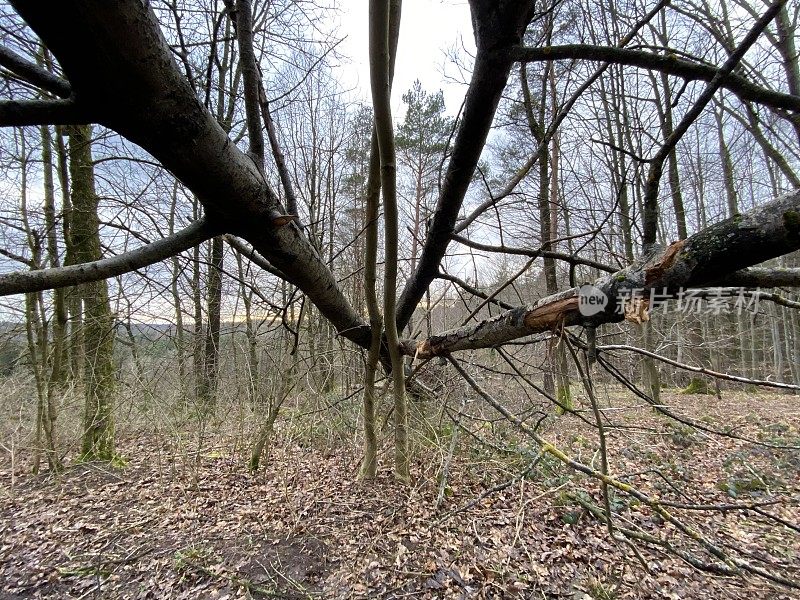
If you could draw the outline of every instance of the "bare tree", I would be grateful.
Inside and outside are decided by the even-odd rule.
[[[137,0],[68,0],[46,3],[13,0],[15,9],[59,64],[49,69],[7,47],[0,51],[8,98],[0,102],[0,125],[41,132],[44,196],[43,237],[31,223],[13,230],[26,270],[0,275],[0,294],[26,293],[27,335],[48,459],[56,469],[52,403],[69,354],[86,390],[84,455],[113,459],[113,319],[106,280],[171,259],[163,293],[177,326],[179,373],[184,376],[182,284],[191,288],[198,398],[207,409],[224,387],[226,281],[243,301],[249,401],[266,407],[249,460],[253,470],[268,450],[279,409],[289,400],[305,363],[320,397],[345,383],[332,358],[337,353],[364,363],[363,392],[364,457],[360,476],[374,479],[379,467],[377,370],[382,366],[392,385],[395,477],[411,481],[414,404],[408,401],[412,385],[424,390],[430,359],[441,356],[472,391],[546,455],[597,482],[603,504],[586,508],[605,522],[612,538],[670,550],[696,566],[728,574],[751,573],[784,585],[796,585],[756,562],[732,557],[727,547],[700,537],[658,499],[613,475],[607,454],[607,418],[595,391],[595,364],[663,416],[682,422],[659,402],[656,361],[693,376],[796,392],[798,336],[797,299],[753,288],[800,287],[800,272],[793,261],[757,266],[800,250],[800,194],[797,176],[798,89],[793,23],[782,0],[756,8],[741,2],[738,27],[708,4],[658,2],[644,11],[635,3],[608,18],[581,4],[516,0],[469,0],[477,51],[462,109],[448,141],[439,139],[423,162],[417,155],[410,238],[404,238],[397,188],[397,145],[406,150],[407,135],[397,140],[390,98],[400,19],[400,0],[370,1],[370,51],[373,119],[362,113],[356,186],[341,176],[345,107],[330,97],[305,40],[287,37],[270,49],[259,34],[270,28],[269,4],[238,0],[199,13],[210,37],[189,41],[203,27],[189,27],[176,1],[157,9]],[[618,322],[648,323],[656,314],[654,296],[674,297],[687,290],[726,293],[732,288],[773,303],[771,322],[714,322],[737,332],[752,372],[729,376],[716,363],[691,365],[684,358],[688,324],[677,324],[677,360],[658,349],[655,327],[643,333],[644,350],[626,343],[598,343],[599,332],[626,337]],[[140,246],[115,253],[103,247],[90,122],[141,147],[166,199]],[[598,430],[599,467],[588,465],[557,448],[475,379],[457,353],[495,348],[476,357]],[[609,497],[613,489],[638,501],[715,561],[708,565],[665,538],[614,524]],[[521,366],[542,342],[550,346],[559,382],[541,387]],[[645,357],[650,377],[644,392],[607,357],[620,349]],[[499,115],[525,117],[499,132],[525,130],[518,144],[486,144]],[[261,71],[276,52],[303,67],[276,85]],[[270,349],[259,356],[255,303],[265,307]],[[584,386],[587,418],[570,400],[569,368]],[[459,261],[453,246],[470,251],[471,275],[444,271]],[[756,379],[753,368],[759,355],[771,356],[775,377]],[[495,255],[504,268],[480,273],[479,254]],[[60,176],[62,211],[56,211],[53,162]],[[423,316],[431,326],[422,338],[411,324]],[[190,273],[182,274],[180,252],[191,250]],[[587,287],[603,305],[586,311]],[[192,214],[192,222],[180,230],[177,211]],[[63,261],[54,231],[65,230]],[[403,259],[409,258],[410,276],[401,282]],[[129,313],[125,319],[132,348],[136,346]],[[426,215],[426,191],[437,197]],[[230,339],[237,340],[236,319],[231,316]],[[521,226],[512,221],[532,213],[535,217]],[[774,198],[756,203],[764,188]],[[327,362],[319,386],[317,365]],[[237,261],[226,271],[226,254]],[[521,346],[513,357],[504,346]],[[118,303],[131,313],[127,296]]]
[[[678,158],[681,140],[700,123],[715,95],[724,93],[717,115],[736,113],[738,126],[750,130],[771,169],[791,182],[792,160],[779,161],[787,126],[794,127],[800,102],[794,93],[773,89],[753,75],[744,58],[781,11],[781,1],[754,15],[741,42],[720,28],[715,66],[685,51],[680,56],[626,48],[638,36],[647,41],[647,24],[653,21],[661,45],[669,41],[664,2],[624,20],[626,29],[597,33],[598,44],[553,44],[550,32],[528,46],[525,31],[553,32],[559,6],[514,0],[470,1],[477,51],[466,98],[447,152],[435,206],[406,283],[398,290],[402,243],[396,191],[394,124],[388,104],[400,3],[374,1],[371,20],[374,127],[364,215],[363,293],[370,321],[340,282],[343,258],[337,250],[337,176],[322,173],[319,146],[307,178],[291,174],[292,157],[280,150],[280,107],[267,98],[255,36],[262,13],[248,2],[229,2],[224,13],[209,15],[213,30],[206,69],[187,60],[188,45],[179,39],[171,49],[155,11],[142,2],[64,2],[43,7],[20,0],[13,5],[59,62],[63,79],[8,49],[0,53],[2,67],[50,96],[0,102],[0,124],[7,126],[99,124],[139,145],[198,200],[194,223],[144,246],[104,260],[97,246],[87,253],[68,248],[66,265],[0,276],[1,293],[26,293],[94,282],[152,264],[214,237],[208,256],[195,249],[192,279],[194,297],[196,354],[205,397],[215,388],[220,343],[221,277],[225,267],[221,234],[248,242],[238,259],[258,260],[265,271],[304,293],[309,305],[295,325],[311,324],[324,338],[324,352],[333,353],[333,331],[368,352],[364,410],[367,457],[362,474],[373,477],[376,467],[376,367],[381,362],[394,379],[395,469],[400,480],[410,478],[410,456],[403,353],[418,360],[469,349],[491,348],[541,332],[563,340],[558,370],[565,375],[567,328],[580,326],[588,330],[624,320],[645,320],[650,308],[646,301],[625,312],[627,292],[725,285],[744,280],[767,287],[775,285],[776,272],[745,269],[798,249],[798,193],[780,196],[747,212],[732,214],[690,235],[689,210]],[[425,309],[420,303],[434,288],[453,240],[476,251],[523,257],[531,263],[542,258],[545,295],[531,304],[509,279],[488,293],[452,274],[448,280],[478,304],[463,327],[415,340],[401,340],[399,334]],[[640,89],[660,99],[648,109],[661,112],[663,126],[657,135],[644,130],[643,118],[604,119],[602,127],[613,164],[614,193],[587,189],[578,151],[579,135],[568,137],[562,124],[575,110],[582,118],[599,79],[606,110],[627,111],[626,102],[641,90],[626,90],[624,78],[631,68],[648,70]],[[534,152],[510,169],[507,181],[485,181],[486,197],[464,218],[479,161],[507,86],[518,70]],[[509,226],[517,187],[536,166],[540,248],[478,242],[462,234],[494,210],[501,228]],[[591,316],[580,311],[579,277],[596,278],[594,284],[609,300],[604,310]],[[670,236],[659,191],[665,167],[671,189],[678,241],[663,248],[657,242]],[[383,320],[377,305],[379,189],[382,193],[384,247]],[[88,185],[74,172],[71,208],[64,210],[73,237]],[[207,327],[202,331],[201,264],[208,263]],[[623,227],[621,250],[611,236],[601,235],[612,217]],[[579,60],[566,77],[557,79],[555,61]],[[571,288],[559,292],[558,263],[565,264]],[[533,62],[542,62],[535,95],[529,80]],[[644,257],[634,258],[637,225],[641,227]],[[180,14],[169,20],[170,33],[182,38]],[[420,233],[421,210],[415,210],[412,249]],[[797,272],[782,273],[781,285],[797,285]],[[108,306],[101,285],[91,294]],[[107,328],[108,312],[91,316]],[[309,186],[308,202],[302,203],[302,184]],[[672,78],[684,79],[691,88],[674,85]],[[729,181],[724,202],[733,207]],[[330,142],[325,151],[333,157],[337,143]],[[788,49],[789,39],[781,32],[781,48]],[[719,148],[727,143],[720,127]],[[97,347],[97,335],[85,347]],[[246,139],[246,152],[236,145]]]

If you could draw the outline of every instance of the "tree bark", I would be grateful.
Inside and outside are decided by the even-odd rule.
[[[113,353],[114,328],[106,280],[101,280],[83,284],[78,288],[83,310],[84,376],[84,391],[85,403],[83,423],[82,458],[89,460],[111,460],[114,455],[114,437],[113,396],[115,388]],[[94,172],[91,149],[91,126],[77,126],[69,129],[69,150],[72,205],[71,237],[74,260],[77,264],[101,260],[98,212],[98,199],[95,191]]]
[[[370,74],[374,114],[375,131],[378,144],[381,174],[380,178],[384,212],[384,235],[385,253],[384,276],[384,325],[389,354],[393,387],[395,428],[395,455],[394,466],[395,476],[401,481],[410,482],[407,402],[403,361],[400,349],[396,311],[396,304],[399,238],[398,233],[399,223],[396,188],[396,158],[393,125],[390,101],[391,81],[391,38],[390,29],[392,1],[388,0],[370,0],[370,11],[369,45],[370,53]]]
[[[46,399],[43,413],[44,421],[43,428],[46,435],[49,468],[56,473],[63,468],[56,449],[55,434],[56,411],[55,404],[55,394],[62,388],[65,378],[65,371],[64,367],[67,324],[67,316],[65,300],[65,290],[59,289],[53,292],[53,312],[52,341],[49,359],[50,372],[48,377]],[[49,126],[42,126],[41,131],[44,196],[44,213],[46,234],[47,261],[51,267],[58,268],[60,264],[57,237],[52,146],[53,140]]]

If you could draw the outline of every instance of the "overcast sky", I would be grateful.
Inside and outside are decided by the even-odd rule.
[[[452,50],[456,49],[474,54],[474,43],[468,3],[464,0],[407,0],[403,3],[400,38],[393,90],[393,111],[399,113],[402,94],[410,88],[415,79],[419,78],[425,90],[434,92],[440,89],[444,91],[448,114],[454,114],[458,111],[466,88],[452,80],[463,81],[464,75],[447,57]],[[344,0],[340,5],[342,10],[340,35],[347,37],[339,48],[340,52],[352,60],[342,78],[353,86],[364,101],[370,99],[368,49],[368,0]],[[395,118],[402,119],[402,114],[395,114]]]

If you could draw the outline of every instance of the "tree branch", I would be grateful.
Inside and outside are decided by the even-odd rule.
[[[608,301],[602,311],[592,315],[582,315],[579,299],[579,287],[543,298],[531,306],[512,309],[485,321],[441,334],[415,344],[406,342],[403,346],[404,353],[422,358],[448,354],[460,350],[494,347],[525,336],[577,325],[593,327],[606,323],[621,322],[625,317],[624,300],[637,291],[641,298],[640,309],[647,315],[649,293],[676,292],[679,288],[708,287],[749,266],[800,249],[800,190],[764,204],[745,214],[725,220],[658,252],[654,252],[625,269],[596,280],[593,285],[598,291],[594,294]]]
[[[264,172],[264,142],[261,125],[259,97],[261,86],[261,78],[259,68],[254,50],[253,35],[252,8],[250,0],[236,0],[235,9],[233,0],[226,0],[225,4],[231,12],[231,17],[234,23],[240,52],[240,61],[244,84],[245,121],[247,126],[249,145],[249,154],[260,171]]]
[[[218,233],[204,218],[193,223],[184,229],[169,236],[128,252],[92,262],[40,270],[21,271],[0,275],[0,295],[34,292],[76,285],[106,279],[139,269],[164,260],[209,239]]]
[[[800,268],[750,268],[732,274],[715,283],[719,285],[737,287],[763,288],[786,287],[800,287]]]
[[[554,119],[539,146],[526,163],[518,171],[499,196],[487,200],[456,227],[457,216],[480,153],[470,155],[470,161],[456,162],[457,152],[454,150],[445,181],[418,267],[408,282],[401,298],[397,323],[404,325],[411,317],[416,306],[435,277],[450,240],[450,232],[460,233],[483,212],[511,193],[541,156],[541,150],[551,139],[578,99],[609,67],[604,63],[569,98]],[[485,3],[475,0],[472,4],[474,23],[484,22],[487,26],[475,31],[478,50],[478,55],[466,99],[464,116],[456,138],[455,149],[465,146],[469,150],[474,141],[483,145],[497,106],[493,94],[497,93],[497,99],[502,92],[514,59],[509,56],[509,50],[519,46],[531,14],[532,3],[526,12],[522,7],[509,8],[506,3],[500,3],[497,12],[518,10],[518,16],[527,13],[518,36],[510,31],[507,23],[496,30],[501,32],[500,39],[482,40],[494,51],[481,60],[482,37],[489,28],[498,28],[495,15],[487,19],[486,13],[495,3]],[[624,46],[632,40],[636,33],[668,4],[670,0],[660,0],[620,41],[619,46]],[[477,105],[474,96],[488,94],[494,103],[489,114],[482,114],[486,109]],[[505,81],[501,84],[493,79],[501,75]],[[507,62],[498,55],[506,54]],[[467,124],[468,117],[474,119]]]
[[[651,161],[646,182],[643,204],[643,247],[647,252],[656,244],[659,208],[658,203],[658,193],[664,162],[680,140],[703,111],[726,77],[730,75],[734,69],[742,59],[749,48],[753,45],[786,0],[776,0],[753,26],[742,41],[733,51],[684,116],[665,141]]]
[[[612,63],[657,71],[689,80],[699,80],[710,82],[719,71],[716,67],[677,57],[671,54],[662,55],[644,51],[615,47],[584,44],[568,44],[564,45],[532,48],[519,46],[512,49],[511,54],[514,60],[526,62],[573,59]],[[800,113],[800,97],[762,87],[737,74],[730,73],[723,77],[720,86],[734,94],[742,100],[755,102],[772,108]]]
[[[513,309],[514,306],[503,301],[492,298],[487,294],[463,280],[442,270],[437,276],[438,279],[449,281],[454,283],[472,295],[480,298],[498,306],[504,309]]]
[[[507,83],[513,61],[507,57],[509,48],[519,45],[531,15],[529,2],[520,0],[470,0],[477,48],[475,64],[465,102],[463,114],[455,139],[451,157],[429,231],[416,269],[408,281],[399,301],[397,313],[397,322],[400,329],[406,326],[423,295],[438,273],[440,264],[445,254],[466,193],[488,134],[502,93]]]
[[[64,98],[70,97],[72,93],[72,88],[69,82],[51,73],[45,69],[26,59],[4,46],[0,45],[0,65],[16,75],[25,81],[34,85],[57,96]]]
[[[594,260],[586,259],[568,254],[559,252],[539,249],[532,249],[513,247],[489,245],[474,241],[459,235],[454,234],[450,237],[455,241],[471,248],[488,252],[500,253],[532,257],[552,258],[558,260],[574,265],[585,265],[603,271],[611,273],[617,271],[614,268]]]
[[[223,237],[229,245],[243,256],[262,269],[292,284],[291,278],[275,267],[265,258],[258,253],[251,247],[243,241],[233,235],[227,234]]]
[[[597,346],[595,351],[608,353],[619,350],[632,352],[647,356],[680,369],[709,376],[717,379],[721,379],[744,384],[790,390],[800,390],[800,386],[785,383],[766,380],[756,380],[711,370],[704,367],[700,367],[684,364],[647,350],[633,346],[618,344]]]
[[[454,233],[459,234],[490,208],[494,207],[502,200],[512,194],[521,181],[525,178],[532,168],[538,161],[541,154],[537,151],[532,153],[528,159],[515,173],[503,189],[496,195],[491,195],[479,205],[468,215],[459,221],[454,227]]]
[[[6,100],[0,101],[0,127],[42,125],[49,124],[60,125],[85,124],[91,122],[89,115],[79,104],[72,100],[40,100]]]
[[[369,327],[343,294],[333,274],[300,229],[293,226],[281,226],[281,218],[286,213],[276,195],[251,159],[239,150],[195,93],[173,58],[151,6],[138,0],[62,0],[58,2],[36,3],[12,0],[12,4],[58,59],[78,96],[90,109],[97,122],[114,130],[145,149],[187,187],[197,194],[209,217],[221,231],[242,237],[298,286],[342,335],[364,347],[369,345]]]

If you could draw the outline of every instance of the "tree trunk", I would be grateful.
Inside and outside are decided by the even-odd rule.
[[[78,295],[83,307],[84,379],[84,391],[85,403],[83,423],[82,458],[89,460],[111,460],[114,456],[114,434],[113,401],[115,378],[113,358],[114,320],[111,312],[106,281],[102,280],[80,285]],[[94,184],[94,171],[91,149],[91,126],[74,126],[69,128],[69,148],[72,203],[72,218],[70,235],[75,263],[95,261],[101,259],[98,212],[98,201]]]
[[[380,160],[377,136],[373,130],[367,183],[365,220],[366,224],[365,269],[363,283],[371,330],[371,340],[365,363],[363,408],[364,444],[364,456],[359,476],[364,479],[373,479],[377,473],[376,392],[375,380],[380,357],[383,322],[377,295],[377,264],[378,226],[380,194]]]
[[[203,370],[201,378],[200,407],[204,413],[214,413],[216,406],[216,399],[219,370],[219,351],[221,320],[222,288],[222,272],[224,256],[223,237],[217,236],[211,242],[207,280],[207,322],[203,355]]]
[[[178,367],[178,372],[180,395],[179,402],[181,406],[185,406],[187,395],[187,389],[186,382],[187,378],[186,355],[182,302],[179,286],[182,271],[179,258],[177,254],[170,259],[171,273],[170,289],[175,315],[175,345]],[[169,234],[175,233],[175,222],[178,194],[178,185],[176,181],[173,185],[171,206],[169,216]]]
[[[714,285],[739,285],[758,286],[758,271],[751,273],[744,269],[769,259],[800,249],[800,191],[775,199],[739,216],[722,221],[686,239],[674,243],[662,251],[649,255],[628,268],[595,280],[593,286],[603,293],[605,305],[601,311],[591,315],[583,315],[580,289],[575,288],[541,299],[531,306],[512,308],[490,319],[443,333],[421,341],[403,344],[403,352],[421,358],[428,358],[464,350],[493,347],[525,336],[577,325],[592,326],[631,319],[649,313],[647,303],[641,303],[635,316],[622,311],[621,300],[632,290],[638,290],[647,297],[651,290],[656,292]]]
[[[193,249],[192,278],[193,328],[193,363],[195,391],[194,397],[195,403],[194,410],[199,413],[203,411],[204,383],[205,373],[204,360],[203,311],[201,281],[201,248],[205,244],[200,244]],[[195,197],[193,209],[195,220],[199,218],[201,210],[199,203]]]
[[[398,326],[396,316],[399,237],[398,233],[399,223],[397,204],[396,158],[390,96],[392,73],[391,61],[393,41],[392,22],[399,22],[400,1],[396,0],[370,0],[369,48],[371,84],[376,132],[380,158],[381,182],[384,204],[385,252],[384,283],[384,323],[391,367],[394,402],[395,452],[394,470],[396,478],[404,482],[410,482],[408,423],[404,365],[399,345]]]
[[[55,436],[55,422],[56,418],[55,395],[62,388],[65,378],[64,364],[67,323],[67,317],[64,288],[53,290],[53,313],[52,340],[49,362],[50,366],[46,398],[43,414],[43,427],[46,437],[49,468],[56,472],[61,470],[62,465],[56,449]],[[55,209],[55,199],[52,148],[53,142],[49,126],[41,126],[44,195],[44,211],[48,262],[50,267],[58,267],[60,263],[58,249]]]

